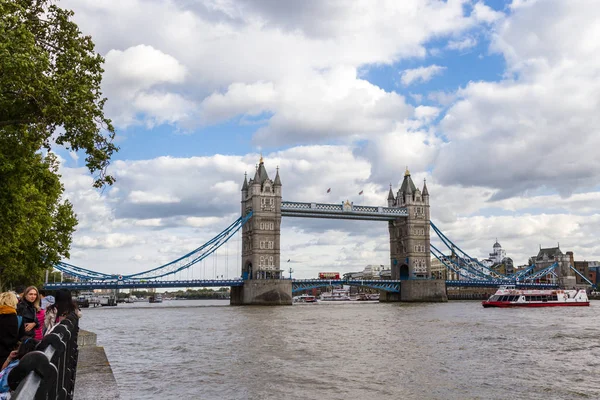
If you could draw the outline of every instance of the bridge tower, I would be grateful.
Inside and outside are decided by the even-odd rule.
[[[447,301],[444,280],[431,280],[430,231],[430,209],[428,188],[425,181],[421,191],[416,187],[407,168],[400,188],[395,197],[391,187],[388,196],[388,206],[407,209],[407,216],[389,222],[391,271],[392,279],[402,280],[400,296],[392,294],[387,294],[387,301]]]
[[[280,305],[292,303],[291,281],[285,280],[281,269],[280,258],[280,238],[282,185],[278,169],[274,180],[269,179],[262,155],[253,177],[249,182],[245,176],[241,191],[241,215],[246,216],[249,212],[253,213],[251,219],[242,227],[242,278],[245,282],[243,287],[232,287],[231,304],[253,304]]]

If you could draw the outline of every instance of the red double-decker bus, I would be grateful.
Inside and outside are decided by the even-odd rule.
[[[338,272],[321,272],[318,275],[320,280],[321,279],[326,279],[331,280],[336,279],[340,279],[340,273]]]

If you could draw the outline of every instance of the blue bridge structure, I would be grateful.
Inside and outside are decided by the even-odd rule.
[[[245,178],[242,187],[242,215],[212,239],[174,260],[141,272],[117,274],[91,270],[63,261],[54,267],[74,278],[76,282],[46,283],[43,288],[50,289],[68,288],[73,290],[213,287],[231,287],[232,304],[291,304],[291,294],[322,287],[340,285],[349,285],[379,290],[387,301],[444,301],[446,287],[494,287],[509,285],[525,288],[550,288],[562,286],[578,272],[570,265],[565,266],[560,260],[542,265],[533,264],[512,274],[503,274],[485,265],[464,251],[430,220],[429,192],[425,182],[421,190],[414,185],[407,169],[400,188],[395,194],[390,187],[386,206],[371,206],[355,205],[348,201],[337,204],[282,201],[279,168],[274,180],[269,179],[262,157],[252,180]],[[390,236],[390,259],[391,279],[364,280],[346,279],[327,280],[317,279],[288,279],[281,268],[280,253],[281,217],[337,219],[379,221],[386,222]],[[216,276],[211,279],[181,279],[182,274],[205,260],[234,237],[241,229],[241,274],[232,279]],[[444,281],[435,278],[431,272],[431,258],[439,261],[456,279]],[[431,236],[436,244],[431,244]],[[276,297],[278,301],[269,300]]]

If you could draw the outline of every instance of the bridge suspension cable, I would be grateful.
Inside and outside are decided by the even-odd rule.
[[[459,263],[452,262],[456,265],[457,263],[463,273],[473,273],[479,277],[476,279],[495,280],[510,280],[511,278],[494,270],[489,268],[482,264],[474,258],[470,256],[454,243],[432,222],[429,223],[431,227],[442,242],[442,243],[448,247],[452,253],[457,255],[456,260]],[[444,261],[440,260],[447,268],[449,267]],[[436,249],[439,254],[443,255],[443,253]],[[432,254],[438,258],[436,254],[435,255],[432,249]]]
[[[107,280],[153,280],[178,273],[190,268],[218,250],[221,246],[229,241],[234,235],[252,216],[252,211],[243,217],[240,217],[216,236],[197,248],[174,260],[160,266],[142,272],[126,275],[107,274],[94,271],[63,262],[58,263],[55,268],[61,271],[84,280],[98,280],[102,281]],[[204,274],[206,274],[206,265],[204,262]],[[212,270],[216,272],[216,263]]]

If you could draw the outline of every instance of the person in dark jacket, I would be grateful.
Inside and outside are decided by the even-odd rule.
[[[5,292],[0,294],[0,363],[4,362],[12,351],[16,348],[20,338],[24,335],[24,327],[22,323],[19,329],[19,326],[16,308],[18,301],[16,295],[12,292]]]
[[[35,331],[40,325],[37,317],[37,313],[40,307],[39,293],[36,287],[30,285],[23,293],[23,295],[17,306],[17,315],[22,316],[26,336],[34,337]]]

